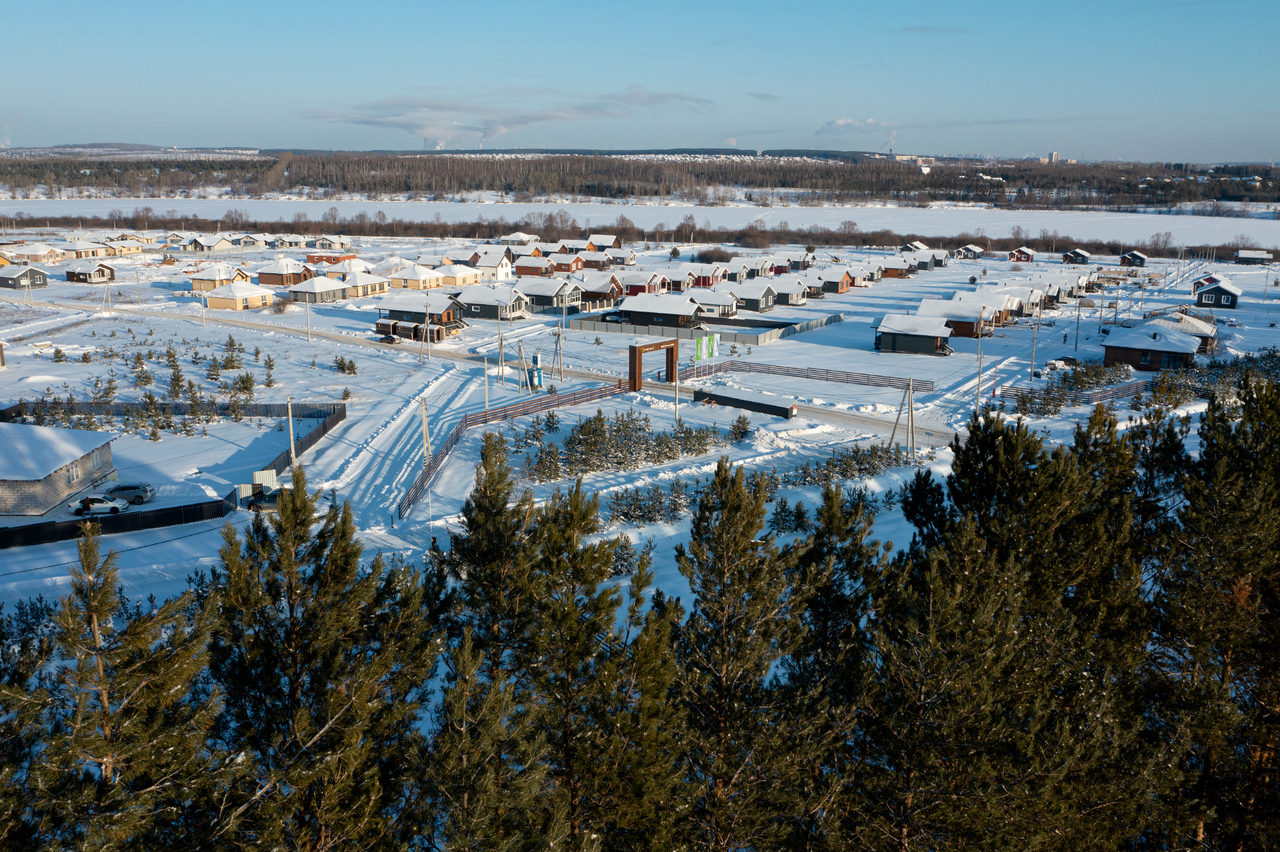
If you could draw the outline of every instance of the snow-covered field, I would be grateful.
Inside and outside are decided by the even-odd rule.
[[[398,201],[221,198],[107,199],[0,199],[0,216],[12,216],[21,211],[36,220],[48,216],[109,216],[112,210],[132,211],[136,207],[152,207],[158,212],[173,210],[181,214],[219,220],[231,209],[246,211],[251,220],[290,222],[300,212],[319,222],[332,207],[343,217],[383,212],[388,218],[422,222],[439,218],[449,223],[504,219],[512,224],[528,214],[565,210],[584,227],[604,228],[623,214],[640,228],[675,227],[690,214],[700,226],[741,228],[758,219],[772,229],[785,224],[793,228],[820,226],[835,228],[845,221],[854,221],[862,231],[881,230],[944,237],[981,231],[991,237],[1007,237],[1015,226],[1035,235],[1044,230],[1083,240],[1118,240],[1143,243],[1159,232],[1170,232],[1175,245],[1223,245],[1241,234],[1265,247],[1280,247],[1280,219],[1226,218],[1148,213],[1116,213],[1085,211],[1036,211],[997,209],[986,206],[943,204],[922,208],[878,204],[839,206],[777,206],[765,208],[744,203],[702,207],[686,203],[586,202],[518,203],[493,199],[466,202]]]
[[[422,406],[432,441],[441,441],[464,413],[492,407],[522,399],[509,369],[502,384],[496,370],[497,324],[480,320],[421,360],[416,346],[381,346],[373,333],[378,298],[314,307],[309,314],[296,305],[285,311],[203,312],[186,292],[186,266],[162,267],[144,259],[121,259],[110,312],[102,311],[104,287],[65,283],[56,265],[52,285],[31,294],[37,305],[23,305],[23,294],[0,290],[0,330],[9,367],[0,372],[0,405],[50,394],[86,399],[114,370],[122,399],[140,399],[126,361],[142,351],[160,396],[170,380],[164,350],[173,345],[185,376],[208,395],[217,385],[192,358],[220,353],[229,334],[245,348],[244,367],[258,378],[254,402],[339,401],[349,390],[348,419],[303,457],[310,485],[351,503],[368,553],[397,552],[416,559],[434,536],[446,537],[470,488],[484,430],[472,429],[450,456],[428,495],[401,521],[395,507],[423,464]],[[922,297],[947,298],[975,276],[984,282],[1014,283],[1038,269],[1062,269],[1057,264],[1033,264],[1017,272],[1004,260],[963,261],[904,280],[891,280],[771,313],[768,318],[808,319],[842,312],[845,321],[767,345],[722,352],[720,356],[773,364],[820,367],[931,380],[937,389],[916,395],[918,423],[938,437],[931,467],[943,475],[948,468],[945,432],[962,429],[979,398],[989,401],[997,385],[1028,383],[1034,337],[1037,366],[1061,355],[1100,359],[1100,308],[1080,310],[1069,307],[1050,312],[1038,333],[1026,322],[1004,328],[982,342],[983,373],[979,386],[977,340],[953,338],[950,358],[876,353],[871,322],[887,312],[913,311]],[[778,470],[821,460],[849,442],[888,437],[901,400],[901,391],[729,372],[701,384],[734,395],[810,406],[793,420],[751,414],[755,431],[745,442],[723,449],[736,464]],[[287,432],[277,420],[251,418],[237,424],[225,418],[192,437],[165,432],[158,443],[136,434],[119,436],[113,447],[121,478],[151,481],[164,501],[180,502],[224,494],[287,446]],[[220,521],[110,537],[106,545],[119,551],[125,591],[134,596],[180,592],[189,574],[215,564]],[[1238,354],[1280,344],[1280,294],[1274,269],[1221,266],[1244,292],[1235,327],[1220,326],[1222,354]],[[0,551],[0,601],[61,594],[76,545],[70,543]],[[546,377],[563,391],[593,386],[585,371],[610,381],[625,375],[628,345],[655,339],[571,331],[565,336],[565,365],[579,376]],[[637,470],[591,474],[583,481],[603,499],[617,488],[704,477],[715,467],[715,454]],[[656,544],[657,584],[674,597],[688,594],[670,550],[687,535],[687,524],[611,527]],[[562,420],[633,408],[667,429],[676,416],[670,389],[659,388],[562,411]],[[1119,303],[1119,320],[1189,301],[1189,286],[1102,293],[1097,304]],[[556,319],[542,315],[505,330],[507,359],[518,342],[550,359]],[[360,255],[372,261],[393,253],[409,257],[441,251],[440,242],[360,240]],[[689,424],[728,427],[738,410],[688,403],[687,390],[679,412]],[[1033,422],[1052,441],[1067,440],[1087,408]],[[898,511],[889,508],[878,519],[877,536],[906,545],[911,533]],[[896,488],[912,471],[900,468],[863,484],[880,493]],[[336,355],[356,361],[357,376],[340,374],[332,364]],[[660,268],[668,262],[663,250],[646,253],[641,266]],[[250,271],[277,254],[261,251],[242,258]],[[783,495],[815,505],[815,489],[791,489]],[[274,358],[275,387],[264,388],[265,357]],[[568,482],[534,486],[538,497]],[[248,522],[243,511],[228,518],[234,525]],[[69,360],[54,363],[54,346]],[[1226,220],[1239,227],[1259,220]],[[487,375],[477,357],[490,358]]]

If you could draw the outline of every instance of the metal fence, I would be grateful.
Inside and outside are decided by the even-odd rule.
[[[1148,391],[1151,383],[1145,380],[1117,386],[1086,391],[1068,391],[1066,397],[1067,404],[1072,405],[1094,404],[1132,397]],[[1000,387],[998,392],[1001,397],[1009,397],[1017,401],[1041,402],[1051,395],[1051,389],[1023,387],[1005,385]],[[1056,395],[1062,391],[1055,389],[1052,393]]]
[[[686,366],[679,370],[680,381],[694,380],[722,373],[737,372],[777,375],[794,378],[877,387],[905,389],[911,384],[914,390],[924,393],[934,392],[935,388],[933,381],[806,367],[794,367],[756,363],[748,361],[727,360],[715,364]]]
[[[843,314],[834,314],[828,316],[799,323],[790,324],[763,322],[768,327],[754,333],[696,329],[657,325],[649,326],[599,322],[587,319],[568,321],[567,327],[571,329],[610,333],[685,339],[694,339],[719,334],[722,343],[750,345],[760,345],[843,321]],[[713,326],[719,324],[715,318],[707,318],[703,320]]]
[[[237,510],[237,492],[233,490],[221,499],[192,504],[141,511],[127,511],[118,515],[107,515],[87,519],[87,523],[94,526],[99,534],[125,533],[219,519]],[[54,521],[0,529],[0,549],[46,544],[76,539],[81,535],[81,527],[86,521]]]
[[[299,440],[295,441],[296,451],[299,457],[314,445],[340,423],[346,419],[346,405],[335,405],[336,410],[329,414],[316,426],[310,430]],[[272,469],[278,475],[290,466],[290,450],[286,449],[279,454],[273,461],[263,466],[260,470]],[[311,415],[297,415],[295,410],[295,416],[313,416]]]
[[[397,506],[398,518],[404,518],[421,497],[452,450],[468,429],[478,425],[504,421],[549,410],[593,402],[630,392],[630,387],[619,379],[616,385],[581,390],[570,393],[544,394],[522,402],[465,415],[454,428],[441,446],[433,449],[429,459]]]
[[[146,413],[148,404],[138,402],[123,402],[97,403],[85,401],[74,401],[70,407],[59,401],[59,405],[73,415],[85,415],[119,417]],[[346,405],[341,403],[313,403],[299,402],[292,405],[292,413],[295,418],[327,418],[339,412],[345,417]],[[262,417],[279,418],[288,416],[288,405],[284,403],[246,403],[238,406],[239,413],[247,417]],[[0,410],[0,422],[10,422],[30,414],[37,401],[25,401]],[[157,401],[153,407],[162,414],[167,413],[177,416],[188,415],[192,410],[192,404],[187,402],[163,402]],[[204,403],[199,410],[207,412],[211,410],[215,416],[233,416],[233,404],[226,402]]]

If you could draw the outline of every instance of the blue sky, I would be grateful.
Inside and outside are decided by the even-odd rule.
[[[164,145],[339,149],[716,147],[893,150],[904,153],[1024,156],[1061,152],[1063,157],[1208,162],[1270,159],[1280,153],[1280,66],[1265,36],[1280,19],[1275,0],[1120,0],[1055,4],[992,2],[656,2],[628,4],[369,2],[244,2],[116,5],[73,1],[15,7],[7,18],[6,44],[24,45],[30,61],[7,63],[0,81],[0,139],[16,147],[95,141],[136,142]]]

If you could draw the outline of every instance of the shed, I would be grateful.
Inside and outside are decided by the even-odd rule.
[[[0,423],[0,445],[21,448],[21,452],[0,453],[0,515],[42,515],[57,507],[70,497],[107,479],[115,472],[110,445],[116,436],[108,433],[13,423]]]
[[[887,314],[872,328],[875,332],[875,350],[884,352],[949,356],[953,352],[947,343],[953,332],[946,319],[939,317]]]
[[[1076,248],[1062,254],[1062,262],[1065,264],[1088,264],[1091,260],[1091,253],[1082,249]]]

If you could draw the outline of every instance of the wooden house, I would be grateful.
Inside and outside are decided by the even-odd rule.
[[[907,260],[900,258],[887,258],[880,263],[881,269],[881,273],[884,278],[906,278],[914,271],[915,267]]]
[[[573,277],[582,288],[582,301],[587,302],[595,302],[616,301],[624,296],[621,282],[615,273],[607,271],[585,271]]]
[[[322,251],[348,251],[351,247],[351,240],[348,236],[334,235],[325,235],[316,239],[314,245],[315,248]]]
[[[1087,264],[1091,262],[1091,253],[1082,249],[1076,248],[1062,254],[1062,262],[1065,264]]]
[[[773,287],[771,282],[753,281],[745,283],[735,283],[722,285],[719,289],[733,294],[738,300],[743,309],[761,313],[773,310],[777,297],[777,292]]]
[[[442,285],[446,287],[466,287],[480,283],[482,276],[478,269],[459,264],[446,264],[435,270],[442,275]]]
[[[992,334],[995,326],[995,311],[992,307],[979,303],[950,300],[924,299],[916,312],[916,317],[931,317],[945,320],[955,337],[975,338]]]
[[[655,294],[666,292],[668,288],[669,279],[661,273],[651,272],[636,272],[619,275],[619,280],[625,296],[631,296],[645,294]]]
[[[130,256],[141,254],[146,249],[146,244],[136,240],[119,240],[117,241],[108,241],[104,244],[107,250],[107,256],[112,257]]]
[[[64,258],[63,251],[43,243],[35,243],[28,245],[19,245],[11,249],[11,253],[17,261],[30,264],[45,263],[60,263]]]
[[[1242,249],[1235,251],[1235,262],[1239,264],[1254,265],[1261,265],[1270,264],[1273,259],[1272,255],[1268,252],[1259,250]]]
[[[571,307],[576,308],[582,301],[582,286],[578,281],[555,277],[553,278],[539,279],[522,282],[519,286],[520,292],[527,297],[533,306],[565,309]]]
[[[548,277],[554,275],[555,271],[554,264],[546,258],[538,256],[520,256],[516,261],[513,267],[514,273],[521,277]]]
[[[179,247],[183,250],[195,253],[202,253],[228,251],[235,247],[224,235],[201,235],[192,237]]]
[[[412,264],[393,272],[389,277],[390,287],[414,290],[424,290],[442,287],[445,277],[444,273],[438,269],[433,269],[416,264]]]
[[[628,297],[620,304],[620,310],[628,316],[631,324],[642,326],[665,326],[690,328],[703,316],[703,310],[691,296],[681,294],[661,293],[644,293]]]
[[[776,303],[789,306],[800,306],[807,303],[811,283],[797,276],[783,276],[770,282],[768,286],[772,287],[776,294]],[[822,292],[821,285],[818,291]]]
[[[531,302],[518,287],[496,284],[473,284],[462,289],[454,298],[463,307],[465,318],[481,318],[501,321],[527,318]]]
[[[821,271],[816,276],[821,285],[821,289],[827,293],[841,294],[848,292],[855,282],[849,267],[831,267]]]
[[[1024,246],[1013,250],[1008,253],[1008,261],[1015,263],[1027,263],[1034,262],[1036,252],[1032,249]]]
[[[701,288],[694,288],[688,292],[688,298],[692,299],[701,309],[700,316],[706,319],[725,318],[736,318],[739,301],[731,292]]]
[[[622,241],[620,237],[616,235],[604,234],[591,234],[587,241],[589,245],[588,251],[602,252],[612,249],[622,249]]]
[[[581,254],[570,254],[558,253],[548,258],[552,264],[555,274],[572,274],[582,271],[584,267],[584,263]]]
[[[577,256],[585,269],[605,269],[612,265],[612,258],[606,252],[596,251],[581,252]]]
[[[954,256],[958,259],[977,259],[982,257],[985,252],[984,248],[975,244],[969,244],[959,248],[954,252]]]
[[[1145,267],[1148,260],[1147,256],[1141,252],[1134,250],[1126,253],[1120,256],[1119,261],[1121,266],[1130,267]]]

